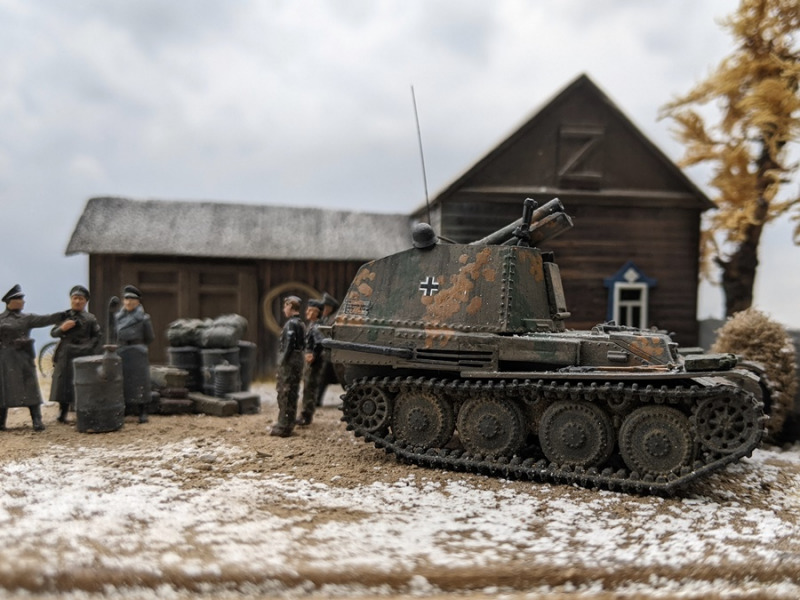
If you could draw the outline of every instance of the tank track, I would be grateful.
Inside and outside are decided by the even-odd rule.
[[[715,380],[707,385],[647,385],[617,382],[582,382],[551,380],[452,380],[416,377],[368,378],[353,381],[342,396],[343,420],[356,435],[404,462],[424,467],[474,473],[504,478],[571,485],[640,494],[671,495],[688,484],[704,477],[745,456],[750,456],[765,434],[763,405],[750,393],[723,380]],[[537,446],[513,456],[489,456],[469,453],[459,448],[413,446],[390,433],[391,405],[380,407],[375,417],[359,413],[356,399],[366,393],[388,397],[405,392],[427,393],[446,398],[460,407],[469,398],[485,397],[521,399],[535,411],[560,400],[599,403],[614,415],[617,433],[622,419],[636,408],[649,405],[674,406],[689,414],[692,433],[692,463],[665,475],[641,474],[625,466],[615,442],[615,452],[604,468],[586,468],[549,462]],[[732,412],[746,425],[739,432],[730,433],[725,415]]]

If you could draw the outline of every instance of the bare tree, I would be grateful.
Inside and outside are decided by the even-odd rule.
[[[720,268],[727,317],[751,306],[758,261],[758,248],[764,225],[790,210],[798,224],[794,231],[794,243],[800,244],[800,197],[787,198],[787,184],[798,165],[789,163],[789,147],[800,131],[800,51],[795,37],[800,29],[800,5],[797,0],[742,0],[738,10],[721,22],[732,35],[736,49],[703,81],[688,93],[663,107],[661,116],[675,119],[677,137],[687,147],[682,166],[708,162],[714,167],[710,185],[717,190],[715,201],[717,208],[707,221],[701,240],[702,272],[708,277],[715,262]],[[713,102],[719,107],[719,121],[709,125],[699,110]]]

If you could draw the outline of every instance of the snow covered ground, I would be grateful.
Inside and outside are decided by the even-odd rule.
[[[678,498],[643,497],[563,486],[513,482],[399,465],[388,459],[365,465],[361,485],[348,480],[334,451],[312,476],[296,473],[297,453],[284,445],[254,452],[252,440],[237,445],[235,436],[193,436],[190,420],[174,442],[147,443],[147,426],[125,425],[143,439],[117,446],[72,433],[79,443],[53,443],[29,456],[0,461],[0,595],[71,598],[301,597],[501,595],[508,598],[569,597],[800,598],[800,447],[761,450]],[[355,452],[359,461],[378,452],[348,438],[339,455]],[[318,426],[333,428],[324,435],[348,435],[333,416]],[[266,458],[276,460],[284,467],[264,469]],[[26,435],[39,445],[47,433]],[[259,433],[265,416],[255,416]]]

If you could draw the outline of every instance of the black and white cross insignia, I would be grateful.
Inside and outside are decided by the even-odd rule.
[[[431,296],[439,291],[439,284],[434,277],[428,276],[425,280],[420,282],[419,290],[422,291],[424,296]]]

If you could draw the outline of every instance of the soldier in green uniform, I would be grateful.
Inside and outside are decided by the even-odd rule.
[[[311,425],[316,407],[324,364],[322,358],[323,348],[321,344],[323,338],[318,328],[320,315],[324,305],[321,300],[309,299],[305,314],[307,323],[305,341],[303,387],[301,413],[295,424],[301,426]]]
[[[330,349],[324,348],[322,353],[321,360],[322,364],[320,368],[321,372],[317,392],[317,399],[316,406],[322,406],[326,389],[329,384],[338,382],[330,357]],[[322,300],[323,304],[322,315],[318,325],[331,325],[335,317],[335,313],[341,304],[332,296],[328,292],[324,292]]]
[[[70,291],[70,308],[67,312],[64,322],[54,327],[51,332],[51,337],[60,338],[54,356],[54,370],[49,402],[58,403],[60,407],[58,422],[66,423],[70,405],[74,400],[73,368],[72,363],[75,358],[100,354],[102,350],[102,340],[100,327],[94,315],[85,310],[90,298],[89,290],[81,285],[76,285]]]
[[[54,325],[63,321],[65,313],[59,312],[48,315],[39,315],[22,313],[25,304],[24,295],[19,285],[15,285],[1,299],[6,305],[6,309],[0,316],[0,430],[5,430],[8,408],[25,406],[29,408],[34,431],[41,431],[45,429],[42,419],[41,407],[42,399],[34,362],[35,357],[34,342],[30,337],[30,329]]]
[[[303,369],[304,327],[299,315],[301,300],[296,296],[287,296],[283,304],[283,313],[287,320],[282,330],[278,360],[277,386],[278,416],[277,423],[271,429],[270,436],[289,437],[293,431],[297,409],[299,387]]]

